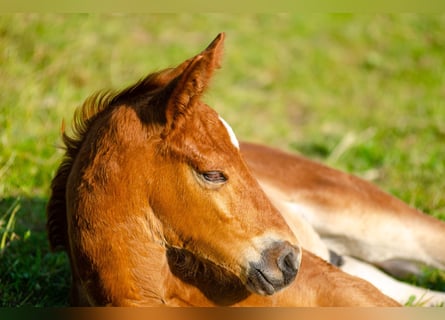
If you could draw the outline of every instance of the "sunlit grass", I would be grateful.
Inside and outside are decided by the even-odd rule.
[[[175,65],[200,51],[222,30],[227,34],[223,67],[216,75],[206,99],[232,126],[240,139],[260,142],[295,151],[371,180],[408,203],[445,221],[443,141],[445,136],[445,75],[445,15],[228,15],[224,14],[136,15],[99,15],[19,14],[0,16],[0,246],[0,297],[2,306],[21,305],[60,305],[66,303],[69,274],[66,256],[49,253],[45,230],[45,208],[50,182],[62,154],[60,148],[60,126],[63,118],[69,123],[75,108],[94,91],[104,88],[123,88],[152,71]],[[427,273],[430,282],[440,287],[441,279]]]

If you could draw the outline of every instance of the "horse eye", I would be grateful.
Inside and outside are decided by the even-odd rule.
[[[206,181],[213,183],[223,183],[227,181],[227,179],[225,175],[222,172],[218,171],[209,171],[201,174]]]

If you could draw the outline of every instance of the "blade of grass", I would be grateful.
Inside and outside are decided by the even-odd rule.
[[[368,129],[358,134],[352,132],[348,132],[339,143],[332,151],[326,160],[327,163],[333,164],[337,162],[346,152],[354,147],[363,143],[370,139],[375,135],[376,131],[374,128],[368,128]]]
[[[0,231],[2,232],[0,244],[0,253],[2,253],[6,247],[8,238],[11,239],[11,235],[13,235],[13,231],[15,223],[15,218],[16,214],[20,208],[20,198],[17,198],[11,206],[7,212],[1,220],[1,221],[8,220],[4,230]]]
[[[2,177],[5,173],[12,165],[13,161],[14,162],[16,155],[17,154],[13,153],[12,154],[6,162],[1,168],[0,166],[0,177]]]

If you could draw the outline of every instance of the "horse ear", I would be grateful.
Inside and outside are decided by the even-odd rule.
[[[220,62],[223,49],[224,33],[220,33],[205,50],[191,59],[187,60],[175,69],[183,69],[181,74],[169,83],[165,89],[168,91],[168,96],[165,110],[166,128],[169,132],[170,129],[177,128],[196,103],[199,101],[209,84],[211,78],[215,69],[220,68]]]

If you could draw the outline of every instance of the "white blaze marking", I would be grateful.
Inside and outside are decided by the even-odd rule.
[[[229,124],[220,116],[219,117],[219,118],[222,123],[225,127],[227,131],[231,141],[234,146],[238,149],[239,149],[239,143],[233,130]]]

